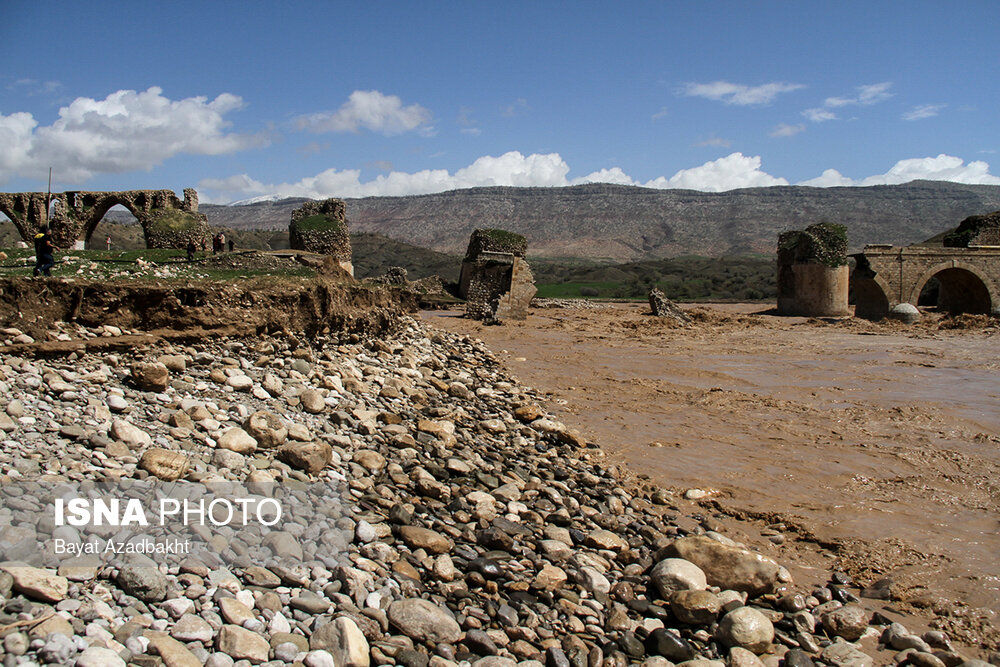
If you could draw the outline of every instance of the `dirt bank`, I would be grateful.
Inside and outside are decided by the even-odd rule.
[[[703,502],[735,518],[756,519],[759,546],[801,566],[798,577],[832,566],[843,569],[865,586],[881,582],[882,590],[869,595],[892,597],[880,604],[937,618],[935,624],[970,642],[997,645],[996,615],[1000,608],[1000,583],[995,572],[1000,548],[1000,337],[995,320],[969,317],[944,322],[931,317],[919,326],[781,318],[755,313],[761,306],[689,308],[697,322],[688,328],[650,317],[646,306],[626,305],[602,310],[536,310],[526,322],[489,328],[459,317],[460,313],[424,313],[433,326],[469,333],[486,341],[523,382],[549,393],[554,411],[636,470],[679,492],[695,488],[710,492]]]
[[[54,321],[76,322],[87,327],[110,325],[123,329],[192,331],[220,331],[229,335],[291,331],[311,335],[332,331],[377,333],[391,326],[400,312],[411,311],[417,306],[414,294],[391,288],[373,288],[320,276],[309,279],[281,279],[270,277],[229,281],[158,281],[146,279],[126,281],[0,278],[0,326],[16,328],[44,341],[48,329]]]

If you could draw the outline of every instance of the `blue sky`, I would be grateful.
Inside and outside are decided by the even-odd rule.
[[[44,0],[1,0],[0,22],[0,191],[45,190],[49,167],[53,167],[53,191],[197,187],[203,201],[222,203],[263,195],[345,197],[425,193],[480,185],[563,185],[594,181],[707,190],[782,184],[839,185],[897,183],[919,178],[1000,184],[1000,59],[994,42],[1000,7],[996,0],[957,2],[386,2],[51,2]]]

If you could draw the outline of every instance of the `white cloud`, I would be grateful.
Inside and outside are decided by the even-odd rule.
[[[823,172],[821,176],[798,183],[797,185],[820,187],[834,187],[858,185],[851,179],[843,176],[840,172],[835,169],[828,169]]]
[[[803,111],[802,115],[812,122],[821,122],[838,119],[837,118],[836,114],[824,108],[811,108]]]
[[[209,102],[204,96],[173,101],[163,96],[160,88],[152,87],[142,93],[125,89],[109,95],[103,100],[81,97],[59,110],[59,117],[52,125],[40,127],[31,114],[22,112],[0,117],[0,145],[4,146],[0,160],[0,183],[13,177],[44,178],[50,165],[61,182],[80,183],[99,173],[120,173],[139,170],[147,171],[175,155],[184,154],[213,155],[230,153],[267,143],[265,138],[225,132],[230,125],[225,115],[240,108],[244,105],[240,97],[225,92]]]
[[[264,184],[244,174],[224,179],[204,179],[197,185],[205,202],[228,202],[260,195],[276,194],[282,197],[308,197],[313,198],[342,197],[391,196],[434,193],[454,189],[484,186],[509,186],[542,187],[576,185],[586,183],[608,183],[656,188],[682,188],[714,192],[747,187],[758,187],[789,184],[785,179],[772,176],[760,170],[761,160],[760,156],[748,157],[738,152],[691,169],[680,170],[670,178],[661,177],[642,183],[635,181],[619,167],[595,171],[586,176],[568,180],[569,167],[558,153],[525,155],[512,151],[499,156],[484,156],[452,174],[445,170],[423,170],[415,173],[393,172],[364,182],[360,181],[360,170],[343,170],[329,169],[294,183]]]
[[[804,110],[801,114],[812,122],[821,122],[838,119],[836,115],[831,109],[854,105],[868,106],[882,102],[892,97],[892,93],[888,92],[892,82],[881,82],[874,84],[863,85],[856,88],[856,95],[848,97],[827,97],[822,106]]]
[[[362,128],[388,136],[419,129],[426,131],[430,130],[431,112],[418,104],[409,105],[404,107],[400,98],[394,95],[386,95],[376,90],[369,91],[354,91],[343,105],[335,112],[317,113],[299,117],[296,121],[297,128],[319,133],[326,132],[349,132],[358,133]]]
[[[962,158],[941,154],[936,157],[917,158],[900,160],[884,174],[879,174],[856,180],[845,177],[834,169],[828,169],[819,177],[805,181],[798,184],[822,187],[839,186],[863,186],[907,183],[914,180],[929,180],[948,181],[969,184],[981,184],[1000,185],[1000,178],[989,174],[989,164],[983,161],[975,161],[965,164]]]
[[[892,85],[892,82],[882,82],[875,84],[865,85],[858,87],[857,103],[863,105],[869,105],[879,103],[892,97],[894,94],[887,92]]]
[[[693,168],[680,170],[675,175],[668,179],[660,177],[644,184],[648,187],[663,188],[678,188],[717,192],[739,188],[772,186],[777,185],[788,185],[788,181],[770,175],[760,170],[761,160],[759,156],[745,156],[738,151],[729,155]]]
[[[791,125],[782,123],[777,126],[769,135],[771,137],[776,138],[793,136],[802,132],[806,129],[806,125],[802,124]]]
[[[591,173],[584,177],[571,180],[569,185],[576,185],[590,183],[607,183],[621,185],[641,185],[628,176],[620,167],[614,167],[610,169],[602,169]]]
[[[505,117],[513,117],[518,115],[529,108],[526,98],[519,98],[502,110],[502,115]]]
[[[741,106],[770,104],[776,96],[782,93],[790,92],[803,88],[803,85],[783,82],[774,82],[756,86],[749,86],[742,84],[736,84],[725,81],[716,81],[709,83],[686,83],[681,91],[683,95],[691,97],[699,97],[722,102],[729,105],[736,105]]]
[[[901,116],[903,119],[909,121],[919,120],[937,116],[941,110],[947,106],[946,104],[924,104],[916,107]]]
[[[693,146],[700,147],[715,147],[728,148],[732,145],[732,141],[719,137],[713,136],[696,143]]]

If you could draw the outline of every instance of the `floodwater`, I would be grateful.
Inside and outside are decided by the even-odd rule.
[[[828,321],[754,314],[762,307],[745,305],[698,307],[696,324],[684,328],[649,316],[645,305],[618,305],[601,310],[535,309],[527,321],[487,327],[452,312],[422,313],[432,325],[481,337],[519,380],[549,395],[551,411],[633,468],[670,489],[705,489],[732,516],[767,517],[769,523],[785,522],[836,557],[831,563],[867,583],[891,576],[896,600],[919,607],[975,608],[961,623],[967,639],[995,637],[1000,605],[1000,331],[983,318],[960,329],[941,329],[933,315],[923,325],[874,324],[856,320]],[[795,559],[799,540],[790,540],[776,556]]]

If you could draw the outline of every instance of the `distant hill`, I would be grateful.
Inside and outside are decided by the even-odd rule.
[[[530,257],[583,258],[622,262],[691,255],[713,256],[773,253],[779,232],[827,220],[847,225],[852,251],[868,243],[913,244],[952,228],[969,215],[1000,210],[1000,186],[968,185],[947,182],[915,181],[904,185],[826,188],[791,186],[744,189],[718,193],[595,184],[558,188],[493,187],[458,190],[431,195],[345,199],[352,232],[373,232],[441,253],[463,254],[473,228],[498,226],[527,236]],[[303,199],[289,199],[238,206],[201,205],[211,224],[244,229],[286,229],[293,209],[302,205]]]

